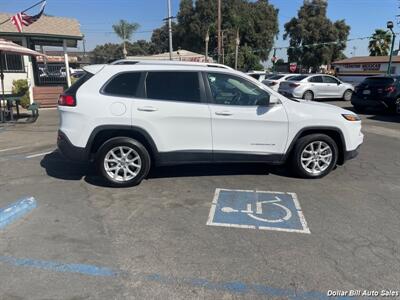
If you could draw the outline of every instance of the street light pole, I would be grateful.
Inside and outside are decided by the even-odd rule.
[[[221,0],[218,0],[218,14],[217,27],[217,31],[218,49],[218,63],[220,63],[221,57]]]
[[[387,28],[391,31],[392,35],[392,40],[390,52],[389,59],[387,74],[390,75],[391,75],[391,70],[392,58],[393,54],[394,46],[396,35],[393,30],[394,25],[392,21],[388,21],[387,24]]]
[[[171,0],[167,0],[168,6],[168,22],[169,40],[169,57],[171,61],[172,59],[173,50],[172,37],[172,27],[171,4]]]
[[[207,29],[207,32],[205,38],[205,61],[207,64],[208,60],[208,51],[209,35],[209,29]]]
[[[239,32],[239,30],[237,30],[236,42],[235,55],[235,69],[237,69],[238,63],[238,53],[240,41]]]

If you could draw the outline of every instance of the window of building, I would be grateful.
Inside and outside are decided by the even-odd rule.
[[[5,72],[25,72],[25,70],[23,60],[23,56],[14,54],[2,54],[1,60],[1,64],[4,71]]]

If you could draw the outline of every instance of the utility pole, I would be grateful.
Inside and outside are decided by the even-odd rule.
[[[273,69],[273,73],[275,73],[275,69],[276,59],[276,52],[277,48],[274,48],[273,57],[272,56]]]
[[[173,48],[172,39],[172,27],[171,4],[171,0],[167,0],[168,6],[168,22],[169,40],[169,55],[171,61],[172,59]]]
[[[207,32],[205,38],[205,61],[207,64],[208,60],[208,51],[209,35],[209,29],[208,27]]]
[[[235,56],[235,69],[237,69],[238,63],[238,53],[240,41],[239,33],[239,29],[237,30],[236,41]]]
[[[218,63],[220,63],[221,57],[221,0],[218,0],[218,13],[217,28],[218,52]]]
[[[224,32],[225,31],[221,30],[221,43],[222,59],[222,64],[224,64],[225,57],[224,46]]]
[[[394,46],[396,35],[393,30],[394,25],[392,21],[388,21],[387,24],[387,28],[391,31],[392,35],[392,42],[390,51],[388,67],[387,71],[387,75],[391,75],[391,70],[392,58],[393,54]]]

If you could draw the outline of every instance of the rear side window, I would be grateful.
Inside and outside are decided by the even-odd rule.
[[[323,76],[323,81],[326,83],[338,84],[339,82],[338,80],[332,77],[328,76]]]
[[[201,102],[200,92],[199,77],[198,72],[149,72],[146,79],[146,86],[147,98],[159,100],[166,100],[186,102]]]
[[[259,80],[260,76],[260,74],[250,74],[250,76],[258,80]]]
[[[366,78],[363,82],[365,84],[372,85],[370,86],[379,85],[389,85],[394,83],[394,79],[390,77],[368,77],[370,78]]]
[[[63,93],[66,95],[73,95],[75,96],[78,89],[86,82],[91,78],[93,77],[93,74],[87,72],[83,75]]]
[[[315,77],[311,77],[309,80],[309,82],[318,83],[322,83],[323,81],[323,80],[322,76],[313,76]]]
[[[112,95],[121,96],[135,97],[139,85],[141,74],[140,72],[128,72],[122,73],[117,75],[113,78],[110,81],[104,88],[103,91],[104,93]]]

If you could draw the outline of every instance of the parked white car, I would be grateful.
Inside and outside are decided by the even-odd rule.
[[[291,73],[293,74],[276,74],[261,82],[271,88],[272,90],[277,91],[278,91],[280,84],[280,83],[298,75],[300,74],[295,74]]]
[[[134,63],[85,66],[86,74],[60,96],[59,102],[60,124],[57,143],[60,151],[67,157],[74,160],[94,160],[101,174],[111,184],[118,186],[128,186],[137,184],[147,176],[151,166],[197,163],[230,162],[249,162],[279,164],[289,163],[299,176],[307,178],[319,178],[326,175],[336,166],[355,156],[363,140],[360,118],[352,112],[335,106],[315,102],[289,99],[275,92],[261,83],[245,74],[226,67],[199,63],[148,61],[139,61]]]
[[[332,98],[331,99],[339,98],[347,101],[351,100],[354,88],[351,84],[345,83],[334,77],[329,75],[312,75],[306,74],[290,78],[289,80],[282,82],[279,87],[278,92],[288,97],[301,98],[308,100]]]

